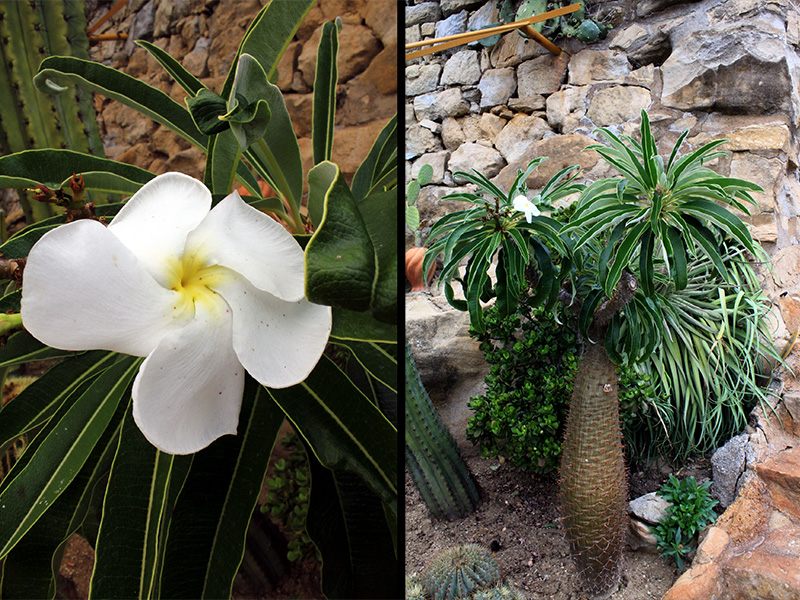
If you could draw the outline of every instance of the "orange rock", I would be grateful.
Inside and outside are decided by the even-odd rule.
[[[772,497],[773,506],[800,522],[800,448],[792,448],[781,452],[773,458],[757,466],[756,471],[766,484]]]
[[[720,567],[714,563],[709,563],[694,567],[683,574],[663,597],[662,600],[733,600],[733,596],[728,592]]]

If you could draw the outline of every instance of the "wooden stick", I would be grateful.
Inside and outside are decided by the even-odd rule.
[[[520,28],[526,35],[544,47],[556,56],[559,56],[562,52],[560,48],[544,36],[529,25],[527,25]]]
[[[92,34],[120,9],[126,4],[128,0],[118,0],[118,2],[111,7],[108,12],[101,17],[98,21],[87,29],[87,34]]]
[[[102,34],[92,34],[88,35],[89,41],[95,43],[95,42],[110,41],[123,40],[127,40],[129,34],[125,33],[104,33]]]
[[[406,54],[405,59],[409,60],[435,52],[481,39],[516,29],[528,27],[535,33],[533,39],[558,56],[562,51],[546,38],[531,28],[531,24],[575,12],[580,9],[580,4],[573,4],[569,6],[564,7],[512,23],[484,29],[474,32],[467,32],[444,37],[406,44],[406,50],[429,45],[436,45],[431,48]]]

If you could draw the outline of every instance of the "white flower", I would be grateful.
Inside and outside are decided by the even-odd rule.
[[[166,173],[146,183],[128,202],[107,227],[95,220],[79,220],[49,231],[31,249],[24,272],[21,311],[23,324],[32,335],[49,346],[69,350],[105,349],[145,358],[133,384],[133,417],[145,437],[160,450],[176,455],[196,452],[224,434],[236,434],[246,371],[260,383],[271,388],[287,387],[303,381],[320,359],[331,329],[331,309],[308,302],[304,296],[304,258],[300,246],[280,224],[243,202],[236,191],[211,209],[211,194],[201,182],[180,173]]]
[[[525,213],[525,216],[528,223],[531,223],[532,216],[538,216],[541,214],[537,206],[530,201],[523,195],[518,195],[513,200],[513,206],[515,210]]]

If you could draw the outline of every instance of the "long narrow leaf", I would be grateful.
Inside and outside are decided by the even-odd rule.
[[[37,450],[25,469],[16,476],[0,496],[0,558],[8,553],[66,488],[80,470],[108,425],[134,376],[142,359],[124,358],[101,374],[76,401]]]

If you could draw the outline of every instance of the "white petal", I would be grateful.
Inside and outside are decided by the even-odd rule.
[[[227,302],[233,310],[233,347],[240,361],[251,375],[263,385],[274,388],[282,388],[297,384],[305,379],[317,363],[326,345],[331,329],[331,307],[313,304],[304,299],[294,302],[286,302],[256,288],[243,278],[229,278],[214,288]]]
[[[208,215],[211,205],[211,194],[201,181],[180,173],[165,173],[154,178],[139,189],[128,201],[109,225],[109,229],[144,263],[158,281],[167,288],[172,286],[165,278],[173,264],[183,253],[187,236]]]
[[[24,272],[21,311],[24,326],[34,337],[53,347],[71,350],[104,349],[139,356],[147,356],[167,332],[186,325],[187,315],[174,308],[176,293],[159,286],[136,257],[100,222],[89,220],[80,220],[49,231],[31,249]]]
[[[530,203],[526,197],[521,194],[513,199],[513,206],[515,210],[522,212],[526,211],[526,210]]]
[[[160,450],[172,454],[187,454],[199,451],[222,435],[235,434],[237,430],[245,377],[245,373],[231,346],[231,313],[210,312],[198,305],[196,317],[184,328],[165,337],[154,351],[144,361],[133,385],[133,416],[138,426],[147,439]]]
[[[270,293],[284,300],[295,301],[304,297],[304,264],[303,251],[291,235],[276,221],[245,203],[237,192],[233,192],[212,209],[207,218],[192,232],[187,241],[186,254],[197,252],[206,264],[218,264],[229,268],[244,276],[257,288]]]

